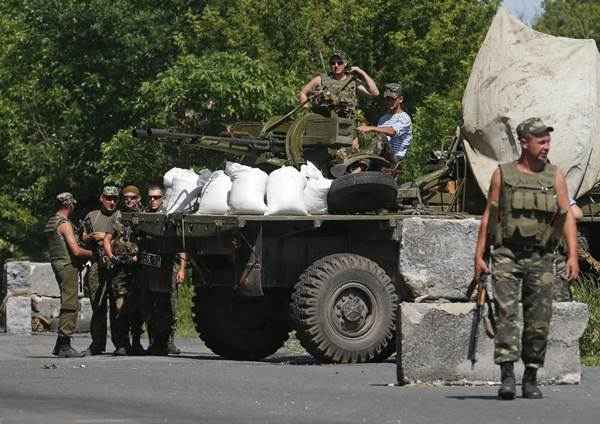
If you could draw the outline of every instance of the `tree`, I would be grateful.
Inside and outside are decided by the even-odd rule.
[[[544,11],[538,20],[535,25],[535,29],[539,31],[555,35],[574,38],[589,39],[595,39],[597,46],[600,46],[600,1],[596,0],[547,0],[542,3]]]

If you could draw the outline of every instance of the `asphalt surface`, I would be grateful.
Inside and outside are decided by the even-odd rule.
[[[468,423],[600,423],[600,368],[585,368],[581,386],[543,386],[545,398],[540,400],[497,401],[495,395],[497,388],[492,386],[458,387],[416,385],[396,387],[394,362],[354,365],[318,365],[308,356],[283,349],[264,362],[241,362],[222,360],[211,353],[197,339],[182,339],[177,341],[184,353],[178,357],[116,357],[106,355],[76,359],[58,359],[49,355],[55,339],[48,335],[25,337],[0,335],[0,424],[19,423],[270,423],[383,423],[387,424]],[[77,337],[73,344],[80,349],[88,345],[89,338]]]

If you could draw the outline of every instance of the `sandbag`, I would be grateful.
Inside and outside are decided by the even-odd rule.
[[[580,40],[551,36],[532,30],[510,14],[505,8],[500,8],[491,25],[474,63],[462,102],[463,110],[463,121],[462,134],[466,140],[464,144],[471,168],[483,193],[487,195],[492,173],[499,163],[515,160],[519,157],[521,148],[516,133],[517,124],[528,118],[538,117],[554,128],[549,158],[552,163],[558,165],[566,175],[570,196],[575,198],[587,193],[600,178],[600,149],[592,149],[600,140],[600,56],[594,40]]]
[[[268,176],[265,172],[257,168],[254,168],[232,162],[226,162],[225,172],[231,179],[232,184],[228,200],[229,207],[232,214],[257,214],[261,215],[265,213],[267,209],[265,202],[266,187]]]
[[[304,200],[304,190],[307,183],[306,178],[302,176],[298,170],[290,166],[286,166],[274,171],[268,176],[266,193],[267,195],[267,215],[307,215],[307,211]]]
[[[196,205],[199,196],[205,184],[208,180],[211,174],[209,170],[202,170],[199,175],[191,169],[171,168],[163,177],[163,184],[165,188],[165,196],[164,209],[166,213],[183,212],[193,210]]]
[[[203,188],[199,202],[199,207],[196,214],[203,215],[222,215],[227,214],[229,210],[228,201],[228,196],[232,185],[230,177],[226,175],[224,171],[219,170],[212,173],[209,180]]]
[[[302,165],[300,173],[306,178],[307,182],[304,191],[304,203],[309,214],[325,214],[328,212],[327,203],[327,195],[333,180],[325,178],[319,169],[310,162],[305,165]]]

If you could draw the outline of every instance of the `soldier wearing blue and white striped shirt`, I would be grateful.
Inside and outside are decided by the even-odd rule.
[[[412,140],[412,124],[411,119],[404,109],[404,98],[401,85],[397,83],[389,83],[384,85],[384,96],[387,108],[389,112],[383,115],[379,120],[377,126],[359,126],[357,130],[363,133],[374,132],[385,135],[388,140],[388,146],[392,154],[394,161],[398,162],[404,158]]]

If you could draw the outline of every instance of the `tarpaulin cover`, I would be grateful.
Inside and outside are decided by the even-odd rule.
[[[474,174],[481,189],[487,195],[491,176],[498,164],[517,159],[520,153],[520,147],[516,132],[517,124],[530,117],[540,117],[546,124],[554,127],[549,159],[566,173],[570,196],[577,198],[586,193],[600,178],[600,56],[594,40],[580,40],[551,36],[533,30],[514,17],[504,8],[500,8],[491,25],[475,61],[463,98],[463,135],[466,139],[465,149]]]

